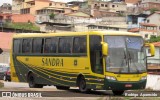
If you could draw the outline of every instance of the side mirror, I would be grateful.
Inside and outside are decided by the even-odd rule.
[[[102,46],[102,50],[103,56],[107,56],[108,54],[108,44],[104,42],[101,42]]]
[[[151,56],[149,57],[151,57],[155,56],[155,46],[154,45],[149,43],[148,45],[148,43],[144,45],[149,46],[150,50],[150,52]]]

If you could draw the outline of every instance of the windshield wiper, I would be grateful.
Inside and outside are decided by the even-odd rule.
[[[128,52],[128,56],[129,56],[128,60],[129,66],[128,64],[129,69],[132,62],[132,60],[129,50]],[[134,62],[133,63],[136,67],[135,68],[137,71],[137,73],[141,73],[140,72],[138,69],[138,68]]]
[[[127,57],[124,49],[124,58],[122,62],[121,67],[119,70],[119,74],[121,74],[122,68],[123,70],[124,64],[123,65],[125,59],[126,64],[126,66],[128,62],[127,61]]]

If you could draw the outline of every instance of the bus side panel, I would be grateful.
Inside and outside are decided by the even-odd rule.
[[[14,75],[15,73],[19,81],[20,82],[27,82],[27,76],[26,78],[27,73],[29,70],[26,66],[16,59],[19,57],[17,55],[13,55],[13,61],[15,72],[13,72]]]
[[[35,75],[36,79],[36,83],[39,84],[57,85],[64,86],[76,86],[76,84],[77,78],[79,74],[84,73],[88,74],[90,73],[89,66],[88,57],[54,57],[50,55],[51,56],[42,56],[44,57],[38,56],[40,57],[34,56],[24,56],[18,57],[19,62],[21,62],[21,66],[22,65],[26,67],[32,71]]]
[[[18,71],[16,71],[13,58],[12,52],[11,50],[10,56],[10,60],[11,74],[11,81],[15,82],[19,82],[19,79],[16,73]]]

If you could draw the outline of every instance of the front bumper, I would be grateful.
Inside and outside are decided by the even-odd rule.
[[[129,90],[140,89],[144,89],[146,85],[146,80],[142,80],[135,82],[122,82],[114,80],[105,79],[104,82],[105,82],[104,89],[107,90]],[[131,87],[126,87],[126,85],[131,85]]]

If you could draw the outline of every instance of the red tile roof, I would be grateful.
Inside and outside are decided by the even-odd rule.
[[[138,28],[133,28],[129,30],[127,31],[129,32],[139,32],[141,30]]]
[[[142,0],[125,0],[125,3],[130,3],[135,4],[141,1]]]
[[[155,42],[151,44],[155,45],[154,46],[160,47],[160,42]]]
[[[3,51],[8,50],[10,50],[12,41],[12,37],[14,33],[10,33],[0,32],[0,49],[1,47]]]
[[[140,23],[141,26],[148,26],[157,27],[157,25],[155,24],[144,23]]]

